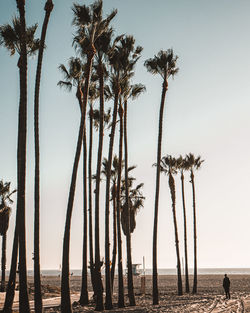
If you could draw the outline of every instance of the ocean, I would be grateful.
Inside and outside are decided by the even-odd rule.
[[[225,273],[229,274],[250,275],[250,268],[199,268],[198,270],[198,274],[201,275],[224,275]],[[46,269],[48,270],[41,270],[41,275],[44,276],[60,276],[61,272],[60,270],[50,269]],[[176,269],[169,269],[159,268],[158,271],[158,275],[176,275]],[[81,276],[81,270],[79,269],[72,269],[70,273],[74,276]],[[152,269],[146,269],[145,272],[146,275],[152,275]],[[28,276],[33,276],[33,270],[28,270]],[[138,273],[143,273],[143,269],[138,269]],[[189,269],[189,274],[193,274],[193,269]],[[104,275],[104,271],[103,269],[103,273]],[[7,270],[7,274],[8,276],[8,272]]]

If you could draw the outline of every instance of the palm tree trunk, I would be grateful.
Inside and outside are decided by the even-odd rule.
[[[27,287],[27,278],[26,255],[26,240],[25,217],[25,196],[26,174],[26,148],[27,126],[27,60],[26,37],[25,3],[25,0],[18,0],[16,1],[20,17],[21,28],[20,41],[21,48],[20,59],[20,98],[19,109],[18,132],[17,167],[17,175],[18,179],[17,188],[17,214],[18,222],[19,258],[19,266],[20,270],[19,274],[20,280],[20,294],[19,309],[20,313],[29,313],[30,311]]]
[[[85,128],[83,138],[83,223],[84,227],[83,232],[83,250],[82,271],[82,279],[81,294],[79,302],[82,305],[87,305],[88,303],[88,299],[87,278],[88,280],[87,271],[87,219],[87,151],[86,130],[86,126]]]
[[[76,185],[77,172],[81,151],[82,142],[83,138],[83,131],[85,128],[85,124],[86,108],[88,99],[89,85],[90,74],[92,67],[92,62],[95,51],[93,49],[92,54],[90,50],[89,52],[88,59],[86,69],[86,77],[84,87],[83,96],[83,100],[80,105],[81,109],[81,120],[79,132],[78,137],[77,146],[73,168],[67,208],[65,227],[63,243],[62,273],[61,284],[61,313],[72,313],[71,302],[70,298],[69,277],[69,255],[70,237],[70,233],[71,219],[73,207],[74,198]]]
[[[1,292],[4,292],[5,290],[5,277],[6,261],[6,240],[7,234],[6,231],[2,237],[2,252],[1,269],[2,273],[1,282]]]
[[[4,305],[3,312],[6,313],[10,313],[12,312],[12,308],[14,297],[15,292],[16,276],[17,261],[18,249],[18,226],[16,222],[12,251],[11,267],[10,270],[8,283],[7,288]],[[16,216],[16,220],[18,219]]]
[[[184,244],[185,262],[185,285],[186,293],[189,293],[189,282],[188,265],[188,258],[187,241],[187,231],[186,214],[185,200],[184,189],[184,177],[183,173],[181,173],[181,177],[182,195],[183,211],[184,229]]]
[[[181,267],[179,248],[178,229],[177,225],[176,212],[176,203],[175,188],[175,184],[174,179],[171,173],[169,173],[169,187],[171,192],[172,204],[173,220],[174,224],[175,236],[176,254],[177,258],[177,267],[178,285],[178,295],[182,295],[183,294],[182,287]]]
[[[197,293],[197,237],[196,218],[196,211],[195,194],[195,190],[194,175],[191,169],[191,174],[190,176],[192,185],[193,201],[193,226],[194,244],[194,274],[193,289],[192,293],[195,294]]]
[[[162,135],[162,130],[163,118],[165,99],[167,88],[167,82],[168,81],[164,80],[162,88],[162,92],[160,109],[159,118],[158,141],[157,156],[157,163],[156,180],[155,203],[154,217],[153,236],[153,278],[152,276],[153,282],[153,304],[156,304],[155,305],[159,303],[158,288],[158,284],[157,261],[157,243],[158,221],[158,210],[159,202],[160,180],[160,163],[161,157]]]
[[[121,189],[121,180],[122,164],[122,160],[123,152],[122,154],[123,140],[123,110],[120,103],[119,109],[120,125],[119,147],[119,165],[118,169],[117,190],[117,224],[118,256],[118,306],[119,308],[124,307],[124,291],[123,274],[122,253],[122,245],[121,232],[120,211],[121,203],[120,199]]]
[[[93,246],[93,237],[92,216],[92,151],[93,131],[93,109],[91,104],[90,110],[89,135],[89,146],[88,167],[88,184],[89,188],[88,191],[89,195],[88,199],[89,207],[89,249],[90,267],[91,279],[94,292],[96,295],[95,278],[94,267]]]
[[[46,33],[49,20],[50,14],[53,8],[53,4],[52,0],[47,0],[44,8],[46,12],[42,28],[38,58],[37,69],[36,73],[35,94],[34,120],[34,128],[35,136],[34,134],[35,142],[35,195],[34,199],[35,205],[34,228],[34,276],[35,298],[35,311],[38,313],[42,313],[42,295],[41,291],[40,268],[40,223],[39,225],[40,215],[40,163],[39,140],[39,100],[40,84],[42,63],[45,41]]]
[[[84,125],[84,116],[82,113],[80,127],[78,136],[77,147],[74,162],[69,195],[66,219],[64,235],[63,244],[63,251],[62,268],[61,291],[61,313],[70,313],[72,312],[70,296],[69,277],[69,260],[70,238],[71,218],[72,214],[74,197],[76,185],[77,172],[81,151],[83,135]]]
[[[100,250],[100,246],[99,223],[99,209],[100,187],[100,177],[101,173],[102,155],[103,146],[104,116],[104,82],[102,64],[98,70],[99,74],[100,94],[100,111],[99,134],[99,140],[98,151],[97,164],[96,179],[95,202],[95,255],[96,287],[97,295],[96,302],[96,306],[95,311],[103,311],[103,291],[101,273]],[[106,300],[110,289],[110,287],[106,291]],[[107,267],[109,266],[109,262],[106,266]],[[112,304],[112,299],[111,302]]]
[[[117,187],[115,182],[113,185],[112,191],[113,207],[113,246],[112,257],[111,276],[111,287],[113,292],[113,289],[115,272],[116,259],[117,251],[117,234],[116,215],[116,191]]]
[[[109,143],[108,161],[107,166],[106,180],[105,207],[105,262],[106,264],[110,264],[110,253],[109,246],[110,242],[109,237],[109,219],[110,191],[111,169],[113,155],[113,151],[115,132],[117,116],[118,108],[118,101],[119,93],[121,92],[117,92],[115,96],[112,120],[112,124]],[[106,291],[110,289],[111,292],[110,270],[110,267],[106,265],[105,270]],[[105,307],[108,308],[107,298],[106,300]],[[110,294],[109,297],[110,299]]]
[[[127,101],[125,101],[124,120],[124,148],[125,170],[125,178],[126,200],[126,211],[127,221],[126,226],[127,224],[126,239],[127,257],[128,279],[128,294],[130,306],[134,306],[135,304],[134,288],[133,283],[132,263],[131,248],[131,242],[130,221],[130,209],[129,202],[128,171],[128,154],[127,133]]]

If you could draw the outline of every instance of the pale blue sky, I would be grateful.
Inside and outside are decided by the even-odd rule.
[[[156,158],[158,116],[161,88],[161,80],[146,72],[143,62],[161,49],[172,48],[179,57],[178,64],[180,70],[174,81],[170,82],[166,100],[163,145],[163,153],[177,155],[192,152],[205,159],[202,169],[196,174],[198,238],[198,266],[203,267],[250,267],[250,253],[248,248],[250,233],[249,227],[250,213],[248,199],[250,164],[249,134],[250,98],[249,86],[250,68],[250,21],[249,16],[250,2],[246,0],[156,0],[104,0],[105,15],[113,8],[118,8],[118,14],[113,24],[117,34],[125,33],[134,35],[138,44],[144,48],[141,59],[139,60],[134,81],[146,84],[147,92],[129,106],[129,153],[130,163],[139,165],[134,172],[139,182],[144,182],[145,206],[137,216],[137,227],[132,237],[134,263],[142,263],[142,256],[146,256],[146,266],[151,268],[152,238],[152,228],[155,186],[155,169],[151,167]],[[48,30],[47,43],[42,78],[40,123],[41,137],[41,268],[58,268],[61,261],[62,241],[68,193],[79,122],[78,106],[73,93],[69,94],[55,86],[61,78],[58,68],[59,63],[66,63],[69,57],[74,56],[74,51],[71,45],[73,32],[71,7],[73,2],[64,0],[56,0]],[[8,180],[16,187],[16,153],[18,98],[18,86],[17,57],[10,57],[4,49],[0,47],[0,77],[1,95],[0,114],[1,118],[0,129],[1,157],[0,168],[1,178]],[[32,58],[29,63],[28,139],[27,162],[27,251],[28,267],[32,269],[34,155],[33,146],[33,96],[36,59]],[[159,241],[158,266],[164,268],[175,267],[176,261],[170,197],[166,177],[162,176],[159,217]],[[81,165],[72,223],[71,268],[81,268],[82,224]],[[43,17],[43,1],[27,1],[27,24],[39,22],[38,37]],[[9,22],[16,13],[15,1],[0,1],[0,25]],[[191,189],[187,175],[186,183],[189,229],[190,266],[192,266],[192,222]],[[181,246],[183,256],[182,233],[182,212],[179,176],[177,181],[177,207]],[[10,260],[15,207],[13,205],[8,241],[8,265]],[[107,156],[106,148],[103,156]],[[81,1],[86,4],[91,1]]]

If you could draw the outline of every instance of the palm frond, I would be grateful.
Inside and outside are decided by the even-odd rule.
[[[68,91],[70,92],[72,89],[72,83],[70,82],[64,81],[60,81],[56,84],[61,88],[64,88]]]

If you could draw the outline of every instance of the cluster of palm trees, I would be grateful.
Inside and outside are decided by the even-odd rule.
[[[162,142],[165,102],[169,84],[169,78],[175,76],[179,70],[177,64],[178,56],[175,56],[172,49],[165,51],[159,51],[159,53],[152,58],[147,60],[145,63],[147,70],[154,75],[160,75],[162,79],[162,90],[159,114],[158,133],[157,155],[156,160],[158,161],[154,164],[156,167],[156,173],[154,219],[153,232],[152,271],[152,286],[153,304],[159,304],[158,278],[157,261],[158,222],[158,214],[160,190],[160,174],[162,171],[168,173],[169,177],[169,185],[171,193],[174,226],[175,230],[175,236],[177,260],[178,290],[178,294],[182,295],[182,286],[181,271],[179,247],[178,233],[175,206],[175,187],[173,174],[176,170],[176,161],[172,156],[162,157]],[[194,174],[193,175],[194,169],[198,169],[203,161],[199,157],[195,158],[193,154],[189,154],[182,162],[180,157],[178,161],[183,167],[186,162],[189,162],[189,167],[191,172],[190,176],[192,184],[193,196],[193,206],[194,228],[194,278],[193,293],[197,293],[197,245],[196,216],[195,197]],[[186,291],[189,292],[188,272],[187,255],[187,251],[185,248],[186,268],[185,270],[186,274]],[[184,197],[183,199],[183,204],[185,208]],[[185,239],[186,237],[186,227],[185,229]],[[183,171],[182,173],[183,178],[184,180]],[[183,187],[184,192],[184,184]]]
[[[135,166],[129,166],[127,124],[129,101],[135,99],[147,89],[141,84],[132,84],[136,64],[140,57],[143,49],[136,45],[134,37],[130,35],[121,35],[115,37],[111,22],[117,13],[116,9],[103,18],[103,2],[98,0],[90,5],[72,4],[74,32],[73,43],[76,55],[69,60],[67,66],[62,64],[58,67],[64,78],[57,84],[69,91],[74,89],[79,108],[79,128],[68,199],[63,241],[61,287],[61,311],[65,313],[72,312],[70,296],[70,266],[69,261],[71,222],[80,157],[83,153],[83,240],[82,263],[82,280],[81,293],[79,301],[82,306],[88,304],[89,298],[87,285],[88,269],[88,255],[91,280],[94,292],[97,311],[113,309],[113,291],[116,260],[118,269],[118,307],[125,307],[122,247],[122,230],[126,238],[127,276],[129,305],[135,305],[132,269],[131,236],[136,226],[135,215],[145,202],[142,190],[143,184],[134,185],[135,178],[130,175]],[[25,217],[26,145],[27,121],[27,57],[38,51],[34,104],[35,171],[34,244],[34,265],[35,311],[39,313],[43,311],[40,272],[40,226],[39,217],[40,213],[39,144],[39,104],[40,82],[47,27],[53,7],[53,0],[47,0],[44,7],[45,15],[40,39],[34,38],[37,25],[26,27],[25,0],[16,0],[19,16],[13,19],[12,25],[7,24],[0,27],[0,44],[6,47],[12,55],[19,53],[18,65],[20,80],[20,94],[18,127],[17,190],[17,212],[10,273],[3,312],[11,312],[13,302],[18,254],[19,258],[20,297],[19,308],[22,313],[30,312],[27,285]],[[158,138],[154,229],[153,236],[153,304],[158,303],[157,266],[157,229],[160,177],[160,171],[167,171],[173,204],[179,282],[178,291],[181,295],[181,280],[177,225],[175,213],[175,194],[174,187],[175,159],[161,158],[161,147],[165,99],[168,86],[168,79],[179,71],[176,66],[177,58],[171,49],[165,51],[161,50],[154,58],[146,60],[144,64],[150,73],[161,75],[163,81],[159,120],[159,133]],[[103,208],[105,215],[105,302],[103,298],[103,290],[101,271],[102,263],[100,255],[100,212]],[[96,166],[93,171],[93,128],[98,131]],[[112,236],[113,242],[112,261],[110,250],[110,213],[111,202],[113,210],[112,219],[113,223]],[[105,205],[100,204],[102,177],[105,177]],[[103,157],[104,135],[108,135],[108,158]],[[190,168],[194,195],[194,169],[198,167],[196,162]],[[196,241],[196,225],[194,221],[194,236]],[[112,103],[112,109],[106,107],[106,103]],[[114,144],[117,135],[118,147]],[[195,199],[194,201],[194,219],[195,221]],[[197,284],[197,267],[196,269],[196,286]]]
[[[193,204],[193,229],[194,233],[193,237],[194,241],[194,275],[193,288],[192,292],[193,294],[197,293],[197,241],[196,218],[195,188],[194,177],[194,171],[199,169],[203,161],[200,156],[196,157],[190,153],[184,158],[181,156],[175,159],[172,155],[162,156],[160,163],[160,172],[168,175],[168,182],[171,195],[174,228],[177,263],[178,291],[178,295],[182,295],[183,293],[181,271],[180,251],[179,246],[179,241],[177,221],[176,212],[176,192],[174,175],[176,175],[179,171],[181,180],[182,200],[183,210],[184,232],[184,244],[185,266],[185,290],[188,294],[190,291],[189,283],[188,262],[187,234],[186,210],[185,199],[184,176],[184,171],[190,171],[190,183],[192,184]]]
[[[135,215],[139,208],[143,206],[142,183],[133,188],[133,179],[128,176],[131,169],[128,164],[127,115],[129,100],[138,97],[145,89],[144,85],[131,83],[136,63],[140,57],[143,48],[136,46],[134,36],[122,35],[114,38],[114,33],[110,23],[117,13],[115,9],[107,17],[103,19],[102,6],[102,1],[97,1],[89,6],[73,4],[73,22],[76,29],[73,41],[77,56],[70,59],[67,67],[61,63],[59,67],[63,75],[63,80],[59,81],[59,86],[69,89],[76,88],[76,95],[80,108],[81,117],[76,151],[69,194],[64,236],[63,249],[61,296],[61,312],[71,312],[69,281],[69,262],[70,228],[78,166],[83,142],[84,181],[83,200],[84,231],[83,242],[83,270],[80,303],[85,306],[88,302],[87,279],[87,226],[89,226],[89,243],[90,271],[96,302],[96,310],[104,310],[103,289],[101,275],[100,242],[100,196],[101,174],[105,173],[105,305],[105,309],[112,309],[113,305],[112,297],[116,254],[118,254],[118,307],[125,307],[124,290],[121,231],[123,230],[126,237],[128,277],[128,293],[130,305],[135,305],[132,270],[131,241],[131,234],[135,227]],[[92,175],[92,164],[93,126],[94,122],[98,129],[97,157],[96,172]],[[110,250],[110,201],[113,201],[113,255],[111,263]],[[108,157],[103,160],[103,142],[106,129],[109,133]],[[116,128],[119,127],[118,150],[118,156],[114,156]],[[108,100],[113,103],[112,116],[109,109],[105,111],[105,104]],[[95,191],[92,193],[92,181],[94,175]],[[89,128],[86,127],[86,119],[88,115],[90,123]],[[99,108],[94,110],[94,102],[99,102]],[[94,217],[94,241],[93,232],[92,217]],[[88,130],[89,144],[87,148],[87,132]],[[94,198],[94,205],[91,204]],[[105,124],[108,126],[105,130]]]

